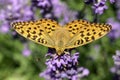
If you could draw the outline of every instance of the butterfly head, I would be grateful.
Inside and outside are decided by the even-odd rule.
[[[56,51],[58,55],[59,55],[63,54],[65,49],[63,48],[56,48]]]

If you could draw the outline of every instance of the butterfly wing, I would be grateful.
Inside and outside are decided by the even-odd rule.
[[[18,22],[13,22],[12,25],[13,27],[18,33],[26,38],[27,38],[33,41],[43,45],[49,47],[53,48],[54,46],[54,42],[51,37],[54,33],[55,30],[60,27],[57,22],[49,19],[39,19],[41,20],[32,21]]]
[[[84,45],[100,38],[107,34],[111,29],[111,25],[105,24],[91,23],[84,20],[75,20],[69,23],[64,26],[66,29],[67,30],[68,30],[70,37],[71,37],[69,41],[66,45],[66,48],[72,48]]]

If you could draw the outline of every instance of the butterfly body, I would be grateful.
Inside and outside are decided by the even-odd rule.
[[[91,23],[84,20],[75,20],[71,22],[70,22],[62,27],[62,26],[59,25],[56,21],[49,19],[39,19],[41,20],[32,21],[16,22],[12,23],[13,28],[21,35],[35,42],[51,48],[55,48],[56,49],[56,53],[59,55],[60,55],[65,52],[63,51],[66,49],[68,49],[73,48],[84,45],[100,38],[107,34],[111,29],[111,25],[107,24]]]
[[[70,36],[68,33],[68,31],[63,28],[65,27],[61,27],[55,31],[52,38],[54,42],[54,47],[52,48],[55,48],[57,53],[60,55],[62,53],[63,53],[67,46],[67,41],[68,43],[70,39],[69,35]]]

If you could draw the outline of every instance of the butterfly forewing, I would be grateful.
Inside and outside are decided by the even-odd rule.
[[[111,30],[111,26],[107,24],[103,24],[93,23],[88,22],[84,20],[76,20],[74,21],[73,21],[65,25],[64,28],[65,26],[68,31],[69,31],[70,37],[71,37],[69,41],[66,45],[66,48],[72,48],[84,45],[100,38],[105,35]]]
[[[48,19],[40,19],[42,20],[32,21],[18,22],[13,22],[12,25],[13,27],[18,33],[26,38],[27,38],[33,41],[48,47],[50,47],[54,48],[54,41],[53,41],[51,36],[55,33],[54,32],[59,26],[56,21],[55,21]]]

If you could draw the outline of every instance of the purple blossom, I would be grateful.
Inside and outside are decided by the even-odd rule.
[[[120,9],[118,10],[117,11],[117,17],[120,21]]]
[[[114,62],[115,65],[120,66],[120,50],[116,50],[116,55],[113,56]]]
[[[115,4],[117,11],[117,19],[120,20],[120,0],[116,0]]]
[[[113,56],[114,64],[115,64],[114,67],[111,68],[111,72],[113,73],[117,73],[115,74],[120,75],[119,71],[120,73],[120,50],[116,50],[116,55]]]
[[[94,4],[92,7],[94,9],[95,13],[100,15],[103,14],[104,10],[108,9],[108,8],[105,4],[106,1],[104,0],[100,0],[99,2]]]
[[[59,56],[55,54],[49,54],[49,55],[51,58],[46,61],[47,68],[44,72],[40,73],[40,75],[38,76],[46,78],[44,79],[46,80],[61,80],[65,78],[73,80],[78,80],[83,77],[86,76],[88,76],[89,72],[89,70],[85,68],[81,67],[79,68],[77,67],[78,63],[78,61],[79,53],[76,53],[72,55],[70,53],[66,53],[64,54],[60,56]],[[48,54],[47,55],[48,57]]]
[[[45,7],[50,7],[51,6],[48,0],[38,0],[38,6]]]
[[[116,0],[116,4],[115,2],[117,8],[120,9],[120,0]]]
[[[5,21],[0,27],[0,31],[1,33],[5,33],[9,32],[9,24]]]
[[[24,20],[30,20],[32,18],[33,12],[31,11],[31,7],[27,4],[29,3],[28,0],[0,0],[0,7],[1,5],[0,10],[0,18],[1,16],[0,23],[1,23],[0,26],[0,32],[6,33],[10,30],[8,30],[10,26],[9,25],[12,20],[17,20],[15,19]]]
[[[40,12],[43,18],[49,18],[53,19],[54,17],[54,15],[52,13],[52,7],[51,0],[32,0],[32,6],[34,13],[36,10],[36,9],[40,10]]]
[[[112,30],[109,34],[109,36],[112,38],[110,39],[114,39],[115,37],[115,39],[120,37],[120,23],[116,21],[112,18],[109,18],[107,21],[108,24],[112,25]]]
[[[31,53],[30,49],[29,49],[27,44],[24,44],[24,48],[22,52],[23,56],[27,57],[31,55]]]
[[[6,18],[14,17],[12,18],[16,17],[23,20],[27,20],[31,19],[31,17],[33,14],[31,10],[31,8],[28,4],[28,0],[23,1],[25,0],[6,0],[8,1],[1,0],[3,3],[0,4],[3,8],[0,9],[1,13],[0,14],[1,15],[5,17],[2,19],[6,20]]]
[[[58,22],[60,22],[60,24],[64,24],[75,19],[76,19],[76,17],[78,13],[78,12],[70,10],[65,3],[60,1],[61,0],[48,0],[40,1],[42,0],[39,1],[33,0],[33,5],[36,6],[36,4],[39,9],[40,7],[40,11],[42,15],[42,17],[56,19],[62,19]]]
[[[95,4],[96,1],[94,0],[93,0],[94,4],[93,4],[92,8],[94,9],[95,13],[100,15],[103,14],[106,9],[108,9],[108,7],[106,5],[106,1],[108,0],[97,0],[97,4],[96,2]],[[114,3],[116,1],[114,0],[110,0],[110,3]]]
[[[114,0],[110,0],[111,3],[114,3],[116,1]]]
[[[63,2],[62,2],[59,0],[52,0],[53,8],[53,12],[56,18],[60,18],[63,17],[62,21],[60,21],[60,24],[64,24],[69,22],[77,18],[76,15],[77,17],[78,12],[70,10],[67,5]]]

